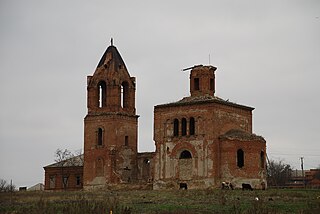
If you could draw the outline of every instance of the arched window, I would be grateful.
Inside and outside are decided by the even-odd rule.
[[[192,116],[190,119],[189,126],[189,131],[190,135],[194,135],[195,133],[195,120]]]
[[[98,107],[101,108],[106,106],[106,83],[104,81],[100,81],[98,85]]]
[[[182,136],[185,136],[187,133],[187,120],[184,118],[182,118]]]
[[[265,168],[265,156],[263,151],[261,151],[260,156],[260,166],[261,168]]]
[[[124,88],[122,84],[120,87],[120,101],[121,103],[120,104],[123,109],[124,105]]]
[[[240,169],[241,168],[244,166],[244,153],[242,149],[239,149],[237,152],[237,165]]]
[[[121,107],[123,108],[127,108],[128,106],[128,98],[129,90],[128,90],[129,88],[128,83],[124,81],[121,85]]]
[[[179,120],[178,119],[174,119],[174,136],[178,136],[179,134]]]
[[[98,128],[98,132],[97,145],[103,145],[103,132],[102,128]]]
[[[191,153],[187,150],[185,150],[181,152],[179,159],[191,159],[192,157]]]

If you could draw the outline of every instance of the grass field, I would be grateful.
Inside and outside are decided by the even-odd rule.
[[[264,191],[220,190],[167,190],[163,191],[149,190],[133,190],[127,191],[123,190],[113,191],[83,192],[85,191],[71,192],[26,192],[0,193],[0,213],[94,213],[122,213],[174,213],[178,214],[187,213],[315,213],[320,214],[320,190],[269,189]]]

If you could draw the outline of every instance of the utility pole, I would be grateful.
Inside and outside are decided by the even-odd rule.
[[[305,178],[304,170],[303,163],[304,165],[303,161],[304,157],[300,157],[301,165],[302,174],[303,178],[303,183],[304,187],[306,187]]]
[[[12,200],[13,196],[12,198],[13,193],[13,189],[12,180],[11,178],[10,185],[10,203],[12,206]]]

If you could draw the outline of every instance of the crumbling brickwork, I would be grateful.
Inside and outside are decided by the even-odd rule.
[[[154,189],[179,188],[197,189],[202,188],[216,188],[221,186],[221,182],[231,182],[234,187],[240,188],[243,183],[248,184],[255,188],[264,188],[266,183],[266,143],[264,139],[252,133],[252,107],[236,104],[215,96],[215,75],[216,67],[199,65],[193,67],[190,73],[190,96],[173,103],[158,105],[154,107],[154,139],[156,147],[156,152],[137,153],[137,145],[138,115],[136,115],[135,102],[135,77],[131,77],[116,47],[112,45],[107,48],[93,75],[87,77],[87,114],[84,120],[84,161],[83,168],[83,188],[88,189],[107,187],[126,186],[127,188],[136,184],[150,186],[151,183]],[[45,167],[46,173],[45,177],[46,189],[54,189],[62,185],[56,182],[54,186],[50,185],[50,176],[54,175],[61,181],[63,175],[61,170]]]
[[[152,183],[153,181],[154,173],[154,164],[153,160],[155,153],[153,152],[145,152],[143,153],[138,153],[137,163],[138,169],[138,179],[139,183]]]
[[[98,187],[121,183],[131,183],[137,181],[137,139],[138,115],[135,114],[135,78],[130,76],[124,63],[119,53],[115,47],[110,45],[102,57],[93,75],[88,77],[87,85],[88,109],[88,113],[84,120],[84,187],[88,189]]]
[[[261,184],[265,184],[265,155],[266,145],[265,140],[252,134],[252,112],[253,108],[233,103],[214,96],[215,88],[215,72],[216,68],[212,66],[196,66],[191,70],[190,77],[190,88],[191,96],[184,98],[178,102],[154,106],[154,140],[156,144],[156,148],[154,180],[154,189],[169,188],[179,188],[181,184],[185,185],[189,188],[198,188],[219,187],[222,181],[232,182],[236,187],[240,187],[242,183],[249,183],[256,188],[262,188]],[[237,163],[241,158],[242,164]],[[243,156],[237,158],[238,153]]]

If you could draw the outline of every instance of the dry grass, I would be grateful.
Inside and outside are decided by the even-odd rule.
[[[320,213],[320,199],[316,199],[320,194],[320,190],[283,190],[250,191],[232,190],[181,190],[177,191],[171,190],[160,191],[150,190],[135,190],[127,191],[123,190],[111,191],[83,192],[84,191],[72,192],[16,192],[11,195],[10,193],[0,193],[0,213],[110,213],[111,209],[115,213],[173,213],[177,214],[182,213]]]

